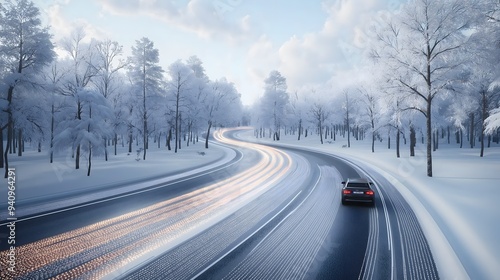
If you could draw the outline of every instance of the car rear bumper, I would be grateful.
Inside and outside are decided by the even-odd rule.
[[[343,201],[348,202],[361,202],[370,203],[374,203],[374,197],[372,196],[350,196],[344,195],[342,198]]]

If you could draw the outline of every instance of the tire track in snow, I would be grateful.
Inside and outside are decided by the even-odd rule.
[[[391,250],[394,250],[392,259],[397,262],[397,270],[394,266],[392,272],[394,279],[440,279],[437,270],[429,245],[415,214],[409,205],[398,191],[388,182],[383,178],[376,177],[378,181],[377,188],[382,196],[388,198],[384,200],[390,205],[388,205],[390,216],[385,218],[396,222],[392,224],[392,240],[399,242],[398,246],[392,246]]]
[[[369,234],[367,245],[367,248],[361,269],[360,276],[357,278],[361,280],[373,279],[375,274],[377,255],[378,255],[380,234],[379,232],[380,228],[379,221],[379,213],[377,208],[371,208],[370,211]]]

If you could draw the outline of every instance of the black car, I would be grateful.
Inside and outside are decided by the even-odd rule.
[[[344,205],[348,202],[357,202],[368,203],[374,206],[375,200],[375,192],[370,186],[374,184],[368,180],[364,178],[349,178],[348,180],[341,183],[344,185],[342,189],[342,204]]]

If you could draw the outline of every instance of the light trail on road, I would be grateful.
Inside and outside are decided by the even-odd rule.
[[[347,159],[308,150],[272,144],[268,146],[237,140],[245,129],[228,129],[214,132],[214,139],[239,151],[241,162],[237,166],[225,167],[201,176],[187,177],[180,182],[167,182],[136,193],[128,193],[119,199],[108,199],[25,219],[15,228],[21,230],[25,226],[34,231],[34,237],[16,248],[16,273],[10,274],[4,270],[0,273],[0,279],[117,279],[131,280],[154,279],[160,280],[197,279],[412,279],[440,279],[425,236],[413,211],[391,184],[368,166],[356,164]],[[377,194],[375,206],[370,208],[357,205],[340,206],[341,180],[363,176],[373,181]],[[51,232],[50,226],[66,223],[73,227]],[[99,218],[106,209],[112,218],[86,219],[91,212]],[[0,251],[0,265],[7,266],[7,251]],[[81,223],[73,223],[73,214],[83,219]],[[129,204],[140,198],[144,199],[133,207]],[[46,233],[38,236],[35,231],[40,229]],[[121,212],[117,215],[116,206]]]
[[[224,180],[150,206],[122,215],[21,246],[16,247],[16,272],[11,274],[5,270],[1,271],[0,278],[5,279],[17,278],[24,279],[42,278],[65,279],[72,279],[80,277],[91,278],[100,278],[136,261],[154,251],[163,248],[167,250],[191,236],[219,221],[231,213],[226,209],[237,209],[261,193],[286,176],[292,165],[292,160],[287,154],[276,149],[256,144],[244,143],[244,147],[258,151],[261,156],[260,161],[249,169]],[[242,146],[241,142],[229,139],[223,136],[225,129],[214,133],[214,137],[222,143]],[[1,251],[0,256],[0,266],[7,267],[7,251]]]

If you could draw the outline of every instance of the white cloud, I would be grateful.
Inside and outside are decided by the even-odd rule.
[[[129,16],[138,15],[153,17],[168,24],[194,33],[203,38],[218,39],[223,39],[232,42],[238,42],[247,39],[252,36],[252,25],[250,16],[247,15],[231,21],[230,17],[222,16],[220,8],[216,5],[219,1],[189,0],[187,4],[179,5],[174,1],[156,0],[103,0],[99,2],[105,11],[117,15],[125,15]]]
[[[46,11],[48,18],[49,24],[51,27],[51,33],[53,34],[55,42],[59,42],[61,39],[69,37],[74,30],[78,28],[84,28],[86,35],[86,40],[90,41],[91,38],[100,39],[104,39],[108,37],[105,31],[93,25],[87,21],[81,18],[77,19],[69,19],[62,13],[63,5],[69,4],[69,1],[65,1],[60,4],[54,4],[48,7]]]
[[[321,30],[301,36],[293,36],[278,49],[279,63],[278,70],[285,76],[291,89],[295,89],[310,85],[325,83],[336,76],[341,72],[357,67],[360,61],[361,47],[364,47],[365,28],[378,11],[393,8],[393,2],[400,2],[396,0],[339,0],[333,1],[323,1],[323,6],[328,16]]]
[[[276,54],[277,50],[273,44],[273,42],[267,36],[263,35],[251,46],[248,52],[247,57],[247,71],[253,81],[260,86],[263,86],[264,80],[269,74],[272,70],[276,69],[279,65],[279,58]]]

